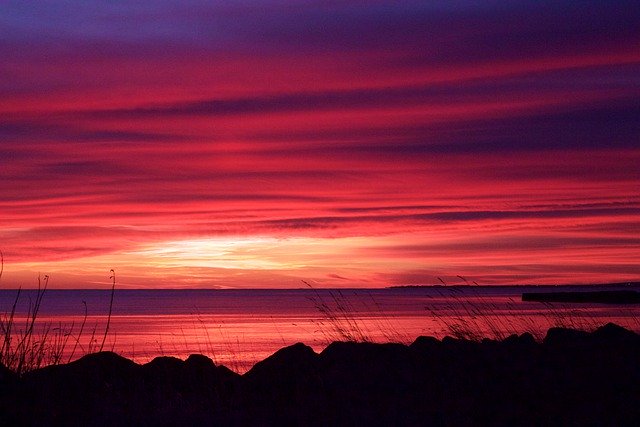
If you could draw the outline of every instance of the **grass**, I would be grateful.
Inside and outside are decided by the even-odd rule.
[[[393,314],[385,312],[384,306],[372,295],[361,294],[354,298],[348,291],[314,288],[310,283],[304,282],[311,292],[308,298],[319,315],[308,322],[316,328],[310,329],[303,321],[291,324],[305,336],[304,342],[319,349],[334,341],[411,343],[418,335],[433,335],[441,338],[447,335],[457,338],[478,341],[487,338],[501,340],[513,334],[531,333],[539,342],[543,339],[549,326],[558,326],[591,331],[611,320],[601,319],[584,310],[548,304],[535,313],[524,313],[516,301],[498,302],[485,294],[474,281],[463,287],[447,286],[443,288],[433,288],[436,295],[425,306],[426,315],[421,317],[421,322],[437,324],[439,329],[423,328],[423,333],[419,334],[403,329],[402,324]],[[237,372],[242,372],[247,369],[246,358],[259,359],[247,349],[254,343],[238,332],[230,332],[224,322],[214,324],[204,318],[199,311],[192,332],[197,335],[197,339],[188,341],[183,330],[171,338],[168,345],[177,353],[185,354],[197,350],[210,356],[215,362],[224,364]],[[622,325],[635,330],[640,329],[640,321],[631,312],[624,314],[628,321]],[[280,337],[283,346],[292,344],[296,341],[287,341],[271,316],[274,326],[273,337]],[[291,340],[291,330],[287,338]],[[168,348],[162,348],[163,354]]]
[[[360,342],[372,341],[365,328],[355,314],[355,311],[353,307],[340,290],[334,291],[328,290],[329,300],[324,299],[319,291],[306,281],[302,282],[313,291],[313,296],[309,297],[323,318],[318,320],[317,324],[327,339],[332,341],[336,340]]]
[[[357,308],[341,290],[323,290],[327,295],[323,297],[322,293],[306,281],[302,282],[314,293],[309,299],[322,316],[315,323],[327,343],[335,341],[368,342],[375,342],[380,340],[375,337],[381,335],[385,341],[390,342],[407,343],[411,340],[410,336],[402,331],[394,324],[393,320],[383,309],[377,300],[370,293],[367,299],[359,299]]]
[[[68,327],[61,323],[43,322],[39,321],[39,314],[49,283],[49,276],[38,276],[38,285],[34,298],[30,297],[25,317],[17,316],[19,302],[23,291],[19,288],[9,311],[0,314],[0,363],[19,375],[44,366],[61,364],[73,360],[78,351],[80,355],[87,354],[103,350],[108,333],[112,312],[115,284],[115,272],[111,269],[112,289],[107,324],[99,348],[97,344],[96,334],[97,324],[91,332],[86,347],[82,345],[81,341],[84,336],[87,317],[87,307],[84,301],[84,316],[77,334],[75,330],[75,321]],[[0,280],[4,270],[4,256],[0,250]],[[71,352],[66,351],[72,343]]]
[[[557,327],[586,331],[592,331],[612,321],[634,331],[640,331],[640,321],[630,308],[615,310],[622,315],[616,319],[598,314],[598,309],[571,304],[559,303],[525,303],[531,307],[529,312],[523,311],[522,305],[511,298],[506,303],[498,303],[474,286],[440,288],[437,293],[448,301],[446,308],[450,315],[442,316],[431,307],[424,307],[435,318],[444,324],[446,334],[456,338],[477,341],[487,338],[498,340],[502,340],[511,335],[518,335],[526,332],[532,334],[536,340],[542,341],[550,327]],[[458,297],[454,296],[458,292]]]
[[[430,324],[439,325],[441,329],[424,329],[425,334],[439,337],[450,336],[455,338],[476,341],[486,339],[503,340],[512,335],[518,335],[526,332],[532,334],[536,340],[542,341],[549,327],[560,327],[577,330],[592,331],[613,320],[607,316],[599,316],[596,310],[568,304],[558,304],[546,303],[538,305],[530,312],[523,311],[522,306],[511,298],[506,302],[500,302],[483,292],[476,281],[470,281],[462,276],[458,276],[465,285],[450,286],[438,277],[439,281],[445,286],[433,289],[436,295],[423,308],[431,316]],[[361,314],[341,291],[326,290],[326,297],[307,282],[302,282],[314,292],[311,300],[321,316],[317,323],[327,341],[381,342],[380,338],[376,340],[371,330],[380,332],[385,342],[407,343],[416,338],[415,334],[404,332],[371,295],[371,304],[365,306],[366,317]],[[632,309],[619,310],[621,318],[614,320],[622,326],[640,332],[640,320]],[[377,320],[372,323],[363,321],[367,316]]]
[[[40,333],[36,334],[36,323],[39,311],[49,280],[48,276],[44,276],[44,281],[38,276],[38,287],[34,302],[30,300],[27,314],[25,320],[24,328],[20,328],[16,320],[16,309],[20,296],[21,290],[18,291],[10,312],[0,317],[0,331],[3,337],[0,352],[0,362],[18,374],[38,367],[45,363],[54,363],[61,359],[61,349],[66,341],[65,333],[60,333],[61,329],[57,329],[57,336],[51,336],[52,329],[51,324],[46,324]]]

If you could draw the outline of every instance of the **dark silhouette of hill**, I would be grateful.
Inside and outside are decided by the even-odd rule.
[[[640,335],[610,323],[590,333],[553,327],[540,344],[529,334],[514,335],[502,341],[486,340],[479,342],[449,338],[441,340],[421,336],[410,345],[335,342],[318,354],[302,343],[283,348],[241,376],[201,355],[192,355],[186,361],[162,356],[142,366],[110,352],[91,354],[69,364],[48,367],[27,373],[20,378],[0,366],[1,422],[7,425],[276,425],[414,426],[419,425],[454,426],[491,425],[515,426],[566,425],[584,426],[591,425],[632,426],[640,421]]]

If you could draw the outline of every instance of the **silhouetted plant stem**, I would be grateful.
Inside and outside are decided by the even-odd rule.
[[[71,362],[78,346],[81,337],[86,323],[88,313],[86,301],[82,301],[84,308],[84,315],[82,323],[76,340],[72,351],[69,357],[68,362]]]
[[[108,315],[107,322],[101,345],[99,351],[103,351],[104,346],[109,329],[112,312],[113,303],[115,288],[116,280],[116,276],[115,272],[112,268],[110,271],[111,274],[110,279],[112,280],[112,284],[110,302]]]

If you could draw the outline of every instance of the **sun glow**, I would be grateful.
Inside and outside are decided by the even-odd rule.
[[[213,236],[183,239],[146,242],[128,249],[107,254],[61,260],[14,264],[6,277],[29,288],[34,286],[34,271],[44,272],[54,278],[52,285],[57,288],[74,287],[79,283],[89,287],[107,287],[111,284],[105,280],[103,272],[113,268],[119,272],[119,287],[172,288],[190,287],[221,288],[250,286],[257,283],[259,287],[303,287],[303,280],[312,282],[319,286],[356,286],[366,282],[371,286],[387,285],[386,281],[378,282],[367,266],[373,261],[384,272],[398,262],[386,263],[376,255],[359,259],[354,255],[373,245],[382,244],[386,239],[382,237],[297,237],[283,238],[264,236],[246,236],[228,237]]]
[[[268,256],[269,249],[279,246],[278,239],[266,238],[238,238],[234,239],[222,238],[207,238],[205,239],[192,239],[155,243],[130,253],[135,256],[141,256],[148,259],[148,264],[158,267],[164,267],[168,268],[179,267],[216,268],[235,269],[255,269],[259,270],[283,268],[284,265]],[[294,267],[288,264],[289,268]]]
[[[310,266],[316,267],[329,259],[332,265],[346,252],[362,243],[358,238],[325,239],[316,238],[237,237],[239,238],[203,238],[168,241],[151,244],[129,253],[128,255],[145,258],[147,265],[168,268],[210,268],[252,270],[282,270],[303,269]]]

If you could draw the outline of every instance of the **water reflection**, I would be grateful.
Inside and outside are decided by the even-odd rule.
[[[559,326],[589,329],[611,322],[638,331],[640,307],[585,304],[546,304],[520,301],[521,288],[474,288],[437,288],[331,291],[327,290],[181,291],[121,291],[116,294],[115,305],[105,349],[113,350],[142,364],[161,354],[184,358],[193,353],[200,353],[239,372],[243,372],[281,347],[303,341],[319,352],[332,341],[352,339],[379,342],[411,342],[420,335],[429,335],[441,338],[447,335],[477,339],[484,337],[503,338],[514,333],[530,332],[541,340],[549,327]],[[57,332],[67,337],[63,360],[96,350],[103,337],[108,309],[108,291],[48,291],[39,314],[36,334],[48,333],[51,337]],[[14,321],[18,330],[25,327],[30,293],[25,291],[21,296]],[[9,290],[0,293],[1,312],[8,313],[15,297]],[[87,317],[82,316],[84,302],[87,306]]]

